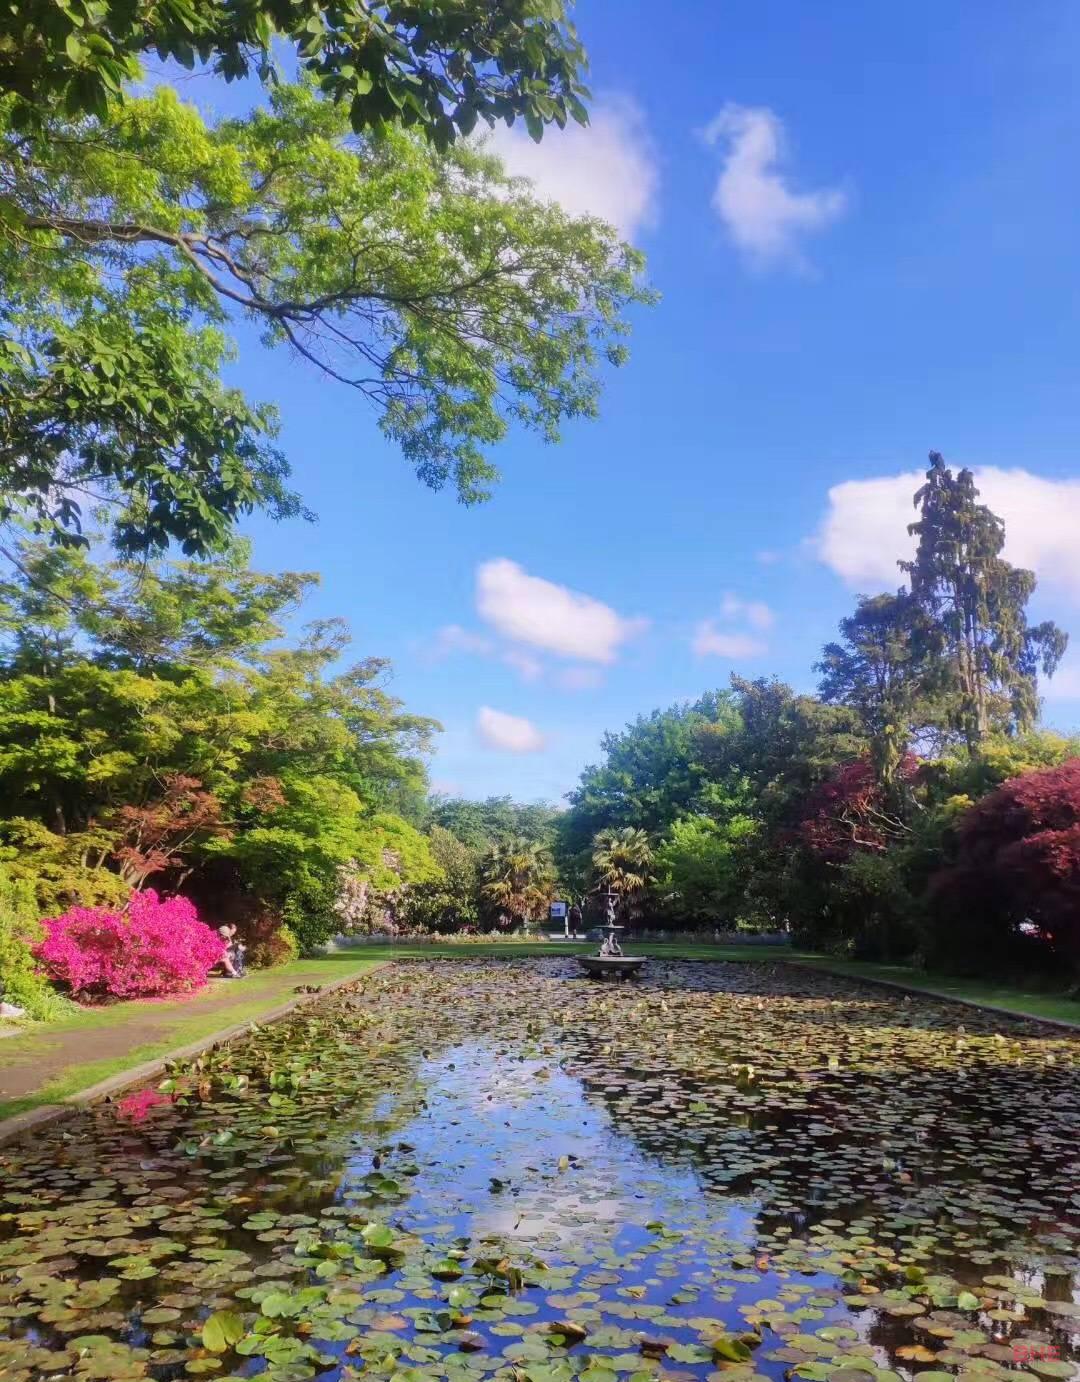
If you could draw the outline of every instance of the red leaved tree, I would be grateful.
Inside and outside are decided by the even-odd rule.
[[[1055,767],[1029,773],[1007,781],[965,813],[958,829],[958,856],[954,866],[938,875],[931,884],[939,921],[964,911],[994,918],[1016,932],[1024,922],[1036,927],[1055,952],[1080,973],[1080,757]]]
[[[904,821],[877,780],[871,760],[867,756],[843,765],[806,797],[797,835],[804,846],[827,863],[842,863],[857,851],[881,853],[909,833]],[[897,767],[895,781],[900,788],[910,787],[916,780],[921,764],[914,755],[906,754]]]
[[[120,841],[113,853],[122,878],[136,889],[141,889],[150,877],[183,863],[185,851],[198,841],[214,835],[228,835],[229,827],[223,822],[221,803],[213,793],[203,789],[200,779],[177,774],[164,778],[160,795],[142,806],[125,805],[116,812],[113,823],[120,827]]]

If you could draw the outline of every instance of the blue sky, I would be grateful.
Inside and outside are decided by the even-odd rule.
[[[446,725],[431,768],[436,783],[455,791],[558,800],[597,752],[600,735],[642,712],[726,683],[730,673],[774,673],[810,689],[811,663],[858,591],[892,587],[913,480],[931,446],[985,473],[985,495],[1009,522],[1010,555],[1041,574],[1036,610],[1080,631],[1080,347],[1078,7],[1065,3],[761,4],[691,0],[660,7],[642,0],[582,0],[576,16],[592,60],[594,127],[533,151],[511,137],[500,144],[510,164],[569,206],[615,217],[645,251],[661,305],[636,313],[631,363],[608,378],[600,421],[572,425],[558,448],[519,433],[498,450],[503,479],[490,503],[472,510],[422,488],[358,399],[283,355],[246,342],[234,375],[252,396],[277,402],[297,483],[319,524],[251,522],[259,566],[320,570],[324,585],[306,613],[348,617],[358,652],[393,659],[393,692]],[[1046,720],[1066,728],[1080,723],[1080,644],[1047,699]]]

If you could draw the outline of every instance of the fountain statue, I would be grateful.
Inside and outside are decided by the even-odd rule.
[[[615,933],[625,929],[615,923],[618,895],[609,888],[602,895],[606,904],[606,923],[603,929],[606,935],[597,954],[578,956],[578,961],[590,976],[595,978],[616,977],[622,978],[637,974],[646,962],[646,957],[628,956],[624,954]]]

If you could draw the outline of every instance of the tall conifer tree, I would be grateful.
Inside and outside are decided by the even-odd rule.
[[[925,650],[926,691],[942,693],[949,723],[973,753],[991,732],[1020,732],[1032,726],[1038,711],[1037,674],[1052,675],[1064,652],[1068,636],[1051,621],[1029,626],[1025,609],[1037,583],[1033,572],[1012,566],[1001,556],[1005,540],[1005,523],[979,500],[972,472],[964,468],[954,475],[938,452],[931,452],[925,483],[913,498],[920,516],[908,529],[919,540],[914,559],[898,563],[909,578],[912,596],[929,621],[938,648]]]

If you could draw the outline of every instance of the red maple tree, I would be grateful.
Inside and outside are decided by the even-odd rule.
[[[1056,767],[1032,772],[1007,781],[967,811],[958,828],[958,856],[954,867],[939,874],[934,884],[938,893],[963,903],[965,890],[979,894],[970,901],[1002,911],[1011,927],[1032,927],[1075,968],[1080,970],[1080,759],[1074,758]]]
[[[229,826],[222,821],[222,805],[213,793],[204,789],[199,779],[174,773],[163,779],[160,795],[141,806],[125,805],[116,812],[113,822],[120,827],[120,841],[113,853],[121,877],[135,889],[141,889],[149,878],[181,863],[185,849],[199,839],[214,835],[229,835]]]
[[[797,832],[803,845],[828,863],[841,863],[858,851],[883,852],[907,833],[906,827],[878,782],[870,758],[864,757],[844,764],[807,796]],[[899,765],[896,781],[904,787],[916,781],[921,765],[915,755],[907,754]]]

